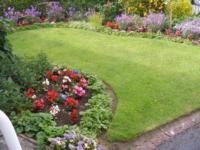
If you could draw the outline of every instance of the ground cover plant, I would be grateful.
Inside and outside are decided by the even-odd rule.
[[[32,56],[41,51],[46,52],[51,62],[58,64],[67,64],[74,68],[83,69],[90,72],[93,72],[112,85],[118,97],[119,101],[116,114],[107,134],[110,140],[126,140],[131,139],[144,132],[162,124],[199,107],[199,94],[198,92],[199,86],[195,84],[199,81],[199,67],[198,62],[200,61],[199,48],[191,45],[173,43],[169,41],[163,40],[128,37],[120,37],[76,29],[68,28],[49,28],[43,29],[24,31],[19,32],[9,35],[9,40],[11,41],[17,55],[28,55]],[[32,36],[38,36],[33,41]],[[31,45],[28,51],[25,48]]]

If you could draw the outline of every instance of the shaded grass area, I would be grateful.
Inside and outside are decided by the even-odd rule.
[[[93,32],[75,29],[67,29],[55,28],[51,29],[43,29],[18,32],[8,35],[15,53],[21,56],[25,55],[32,56],[42,51],[46,53],[53,64],[61,64],[91,72],[96,74],[111,85],[115,91],[119,100],[116,113],[107,134],[109,139],[115,141],[122,141],[129,140],[144,132],[152,129],[177,117],[200,107],[200,48],[189,45],[173,43],[168,41],[162,40],[111,36]]]

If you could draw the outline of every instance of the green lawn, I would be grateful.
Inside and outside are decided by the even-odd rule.
[[[108,132],[109,139],[114,140],[129,140],[146,131],[152,129],[177,117],[200,107],[200,48],[189,45],[175,43],[163,40],[123,37],[112,36],[94,32],[75,29],[50,28],[19,32],[9,35],[9,38],[17,55],[35,55],[41,51],[45,52],[53,64],[63,64],[75,68],[95,73],[101,78],[111,84],[117,95],[119,100],[118,107],[112,123]]]

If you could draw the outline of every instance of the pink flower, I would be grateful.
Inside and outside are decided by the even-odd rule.
[[[88,82],[85,78],[81,78],[80,81],[80,85],[85,88],[86,87],[88,86]]]
[[[83,88],[77,85],[76,85],[73,90],[73,93],[81,97],[85,95],[86,92],[85,91]]]

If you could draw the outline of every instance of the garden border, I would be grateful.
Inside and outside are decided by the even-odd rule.
[[[14,27],[9,33],[17,32],[22,31],[38,29],[45,28],[70,28],[87,30],[96,32],[103,33],[109,35],[121,36],[126,37],[135,37],[151,39],[159,39],[171,41],[177,43],[184,43],[186,44],[200,46],[200,41],[191,41],[187,39],[185,39],[181,37],[172,37],[165,35],[164,34],[160,32],[156,33],[150,32],[133,32],[135,31],[130,32],[114,30],[108,27],[102,26],[95,26],[89,23],[81,21],[71,21],[73,22],[68,22],[50,23],[37,23],[30,25],[26,26]]]

